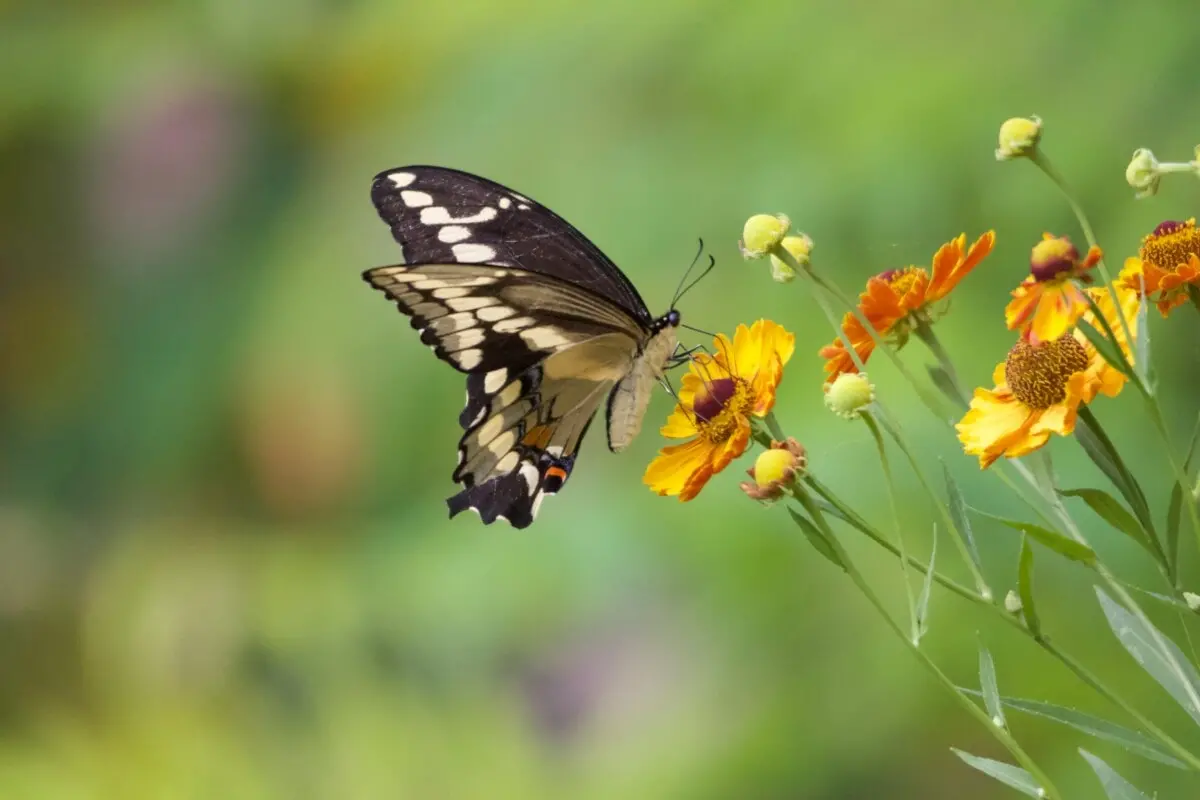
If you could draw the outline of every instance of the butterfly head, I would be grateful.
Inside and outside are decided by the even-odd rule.
[[[672,307],[669,311],[658,318],[652,324],[651,328],[654,333],[658,333],[668,328],[677,328],[681,323],[682,318],[680,312]]]

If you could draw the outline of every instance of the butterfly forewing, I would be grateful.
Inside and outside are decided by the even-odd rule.
[[[559,490],[571,472],[582,439],[599,405],[616,385],[630,386],[629,375],[661,374],[661,347],[650,347],[656,363],[647,367],[644,350],[663,336],[652,331],[654,323],[632,284],[596,247],[561,218],[526,197],[487,180],[456,171],[430,167],[404,167],[378,174],[371,189],[374,203],[401,246],[407,264],[369,269],[363,277],[394,300],[436,355],[467,375],[467,401],[459,419],[463,430],[453,479],[465,488],[447,501],[452,515],[471,507],[487,523],[504,518],[518,528],[530,525],[544,496]],[[644,406],[640,397],[632,406],[639,418]],[[625,413],[620,424],[635,433]]]

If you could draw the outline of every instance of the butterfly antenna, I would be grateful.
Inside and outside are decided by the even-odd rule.
[[[672,307],[689,291],[708,275],[715,266],[715,258],[710,253],[708,265],[700,272],[700,274],[678,293],[672,304]]]
[[[686,289],[684,288],[690,274],[702,255],[704,247],[704,243],[702,237],[698,241],[698,249],[692,261],[681,277],[673,296],[670,308],[674,309],[676,304]]]
[[[681,322],[680,326],[690,331],[708,336],[716,339],[716,334],[694,326]]]

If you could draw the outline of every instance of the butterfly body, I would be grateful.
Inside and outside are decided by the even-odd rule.
[[[571,474],[582,438],[600,405],[606,403],[608,442],[613,452],[625,449],[637,434],[654,386],[670,364],[676,349],[677,310],[653,318],[628,278],[582,234],[552,212],[520,194],[480,177],[444,168],[413,166],[380,172],[372,186],[372,201],[402,247],[405,264],[368,269],[363,278],[392,298],[438,357],[466,374],[467,400],[459,420],[463,430],[453,479],[464,488],[447,501],[452,516],[470,507],[487,523],[503,518],[518,528],[532,523],[543,498],[560,490]]]

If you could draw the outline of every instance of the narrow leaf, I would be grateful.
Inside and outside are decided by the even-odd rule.
[[[845,568],[835,551],[822,532],[804,515],[789,506],[788,511],[808,540],[819,553],[835,565],[844,570]]]
[[[1139,732],[1076,710],[1039,701],[1026,699],[1002,697],[1001,702],[1008,709],[1051,720],[1070,727],[1095,738],[1115,744],[1132,753],[1175,768],[1186,769],[1186,765],[1174,757],[1153,739]],[[967,689],[961,689],[965,693],[981,697],[983,693]]]
[[[1040,620],[1036,610],[1033,590],[1033,578],[1034,556],[1033,551],[1028,542],[1028,538],[1023,535],[1018,567],[1018,592],[1021,599],[1023,615],[1028,628],[1036,637],[1041,635]]]
[[[1039,798],[1045,797],[1042,790],[1029,772],[1019,767],[990,759],[973,755],[951,747],[952,752],[969,766],[1030,797]]]
[[[1153,537],[1154,525],[1145,496],[1136,479],[1125,465],[1112,443],[1098,426],[1092,424],[1092,415],[1088,407],[1081,407],[1075,432],[1076,438],[1089,457],[1114,485],[1125,499],[1144,529]]]
[[[1084,564],[1088,566],[1094,566],[1096,559],[1096,554],[1092,549],[1057,532],[1031,523],[1011,520],[976,509],[972,509],[978,514],[990,518],[1027,535],[1044,546],[1070,559]]]
[[[937,545],[937,527],[935,523],[933,530],[931,551],[929,564],[924,579],[922,590],[919,598],[916,612],[917,628],[917,643],[928,631],[928,613],[936,561]]]
[[[1167,514],[1166,544],[1169,563],[1173,575],[1178,561],[1178,539],[1184,487],[1177,482],[1172,488]],[[1198,439],[1200,439],[1200,415],[1198,415],[1196,424],[1193,429],[1183,468],[1184,475],[1189,474],[1191,463],[1196,451]]]
[[[1151,800],[1147,796],[1126,780],[1098,757],[1080,748],[1081,754],[1095,772],[1109,800]]]
[[[974,537],[969,517],[966,511],[966,503],[946,464],[942,462],[944,477],[947,489],[949,510],[956,527],[963,535],[971,558],[979,572],[983,570],[981,558]]]
[[[1079,497],[1099,516],[1116,529],[1124,533],[1157,557],[1156,549],[1150,540],[1149,535],[1135,517],[1116,499],[1102,490],[1089,488],[1059,491],[1059,494],[1065,497]]]
[[[965,407],[968,401],[960,395],[958,390],[948,372],[939,365],[929,365],[927,369],[931,380],[940,392],[956,407]]]
[[[994,662],[988,650],[980,643],[979,650],[979,671],[980,683],[985,706],[994,724],[998,727],[1006,727],[1006,722],[1000,697],[995,669]]]
[[[1200,676],[1178,647],[1159,631],[1143,621],[1110,598],[1101,588],[1096,587],[1098,598],[1112,630],[1129,653],[1184,709],[1200,725]]]
[[[1104,360],[1116,369],[1131,379],[1136,380],[1136,376],[1131,371],[1130,367],[1123,354],[1115,344],[1087,320],[1080,319],[1077,324],[1078,329],[1082,331]]]

